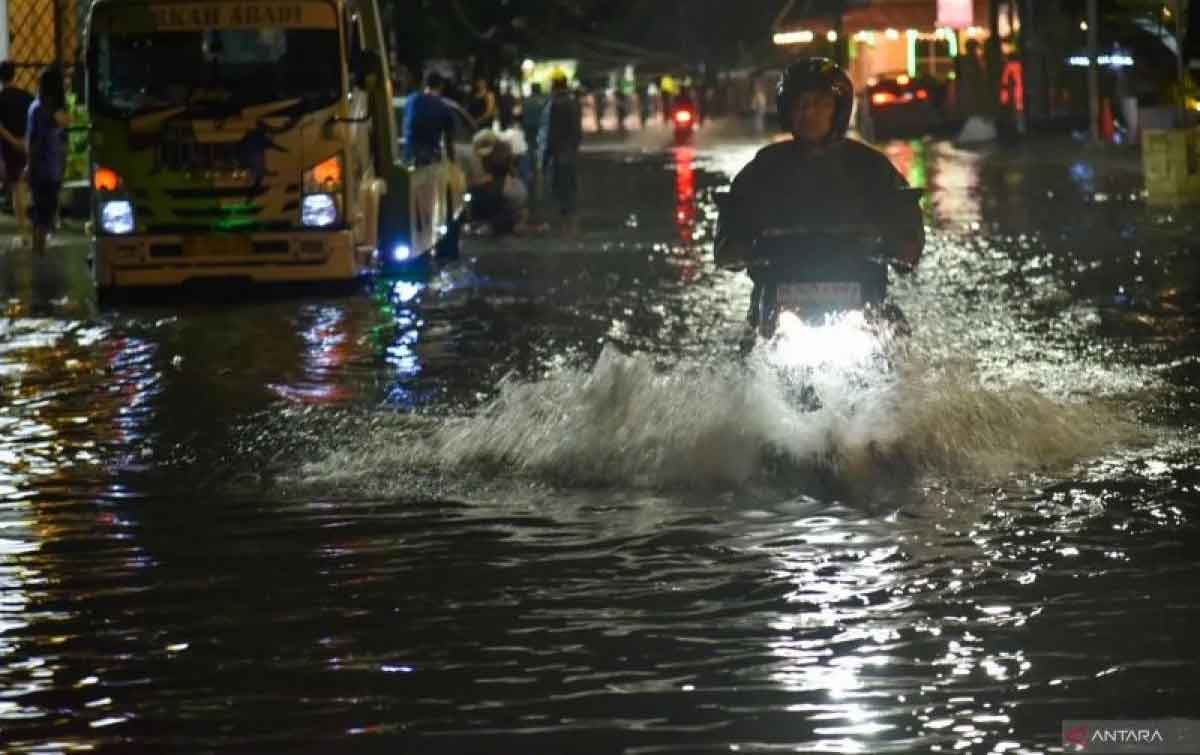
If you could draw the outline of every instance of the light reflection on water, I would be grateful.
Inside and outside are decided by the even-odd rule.
[[[1189,643],[1196,618],[1196,451],[1191,435],[1138,426],[1148,413],[1186,431],[1196,423],[1190,319],[1147,309],[1135,325],[1110,311],[1109,284],[1169,248],[1160,236],[1139,237],[1128,268],[1083,264],[1090,214],[1063,230],[1040,214],[1048,185],[1062,199],[1074,178],[1062,160],[1046,173],[938,144],[902,143],[890,151],[912,183],[927,185],[931,247],[925,268],[894,290],[914,329],[884,386],[825,378],[823,411],[802,412],[779,374],[732,358],[749,287],[744,279],[714,271],[707,259],[715,173],[737,170],[754,149],[694,150],[590,166],[638,210],[640,238],[478,253],[427,282],[391,281],[354,296],[305,297],[230,309],[123,310],[87,321],[9,319],[0,338],[0,672],[0,717],[13,752],[61,748],[344,750],[361,746],[418,751],[570,751],[587,742],[614,751],[1035,752],[1057,747],[1060,721],[1077,713],[1180,715],[1197,692]],[[1107,201],[1101,213],[1137,213],[1137,206]],[[1097,173],[1092,190],[1119,196]],[[1163,269],[1163,286],[1187,267]]]

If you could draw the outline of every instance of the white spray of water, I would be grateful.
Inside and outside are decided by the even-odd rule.
[[[537,479],[561,484],[648,487],[735,487],[768,482],[782,470],[815,471],[853,485],[885,483],[901,469],[907,476],[925,474],[991,476],[1034,467],[1056,467],[1087,458],[1133,436],[1131,427],[1103,404],[1058,402],[1026,387],[984,388],[967,368],[933,369],[902,355],[893,358],[891,369],[857,363],[849,370],[826,364],[797,371],[780,368],[776,354],[756,353],[741,364],[683,364],[664,371],[645,358],[606,348],[591,369],[564,368],[542,381],[503,380],[496,397],[477,412],[419,430],[411,425],[380,431],[360,446],[344,447],[304,470],[309,481],[360,481],[404,469],[483,478]]]

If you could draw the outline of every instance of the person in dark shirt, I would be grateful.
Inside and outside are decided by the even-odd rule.
[[[496,121],[498,113],[498,100],[487,79],[481,77],[476,80],[474,90],[469,101],[468,111],[476,123],[479,129],[489,129],[493,127]]]
[[[420,166],[436,162],[444,155],[450,160],[454,161],[454,114],[442,97],[444,84],[440,75],[432,70],[425,75],[423,91],[411,95],[405,100],[403,132],[405,161]]]
[[[744,269],[757,255],[756,241],[769,229],[804,227],[832,234],[826,248],[852,254],[858,246],[851,240],[839,241],[834,229],[860,228],[864,234],[882,236],[884,255],[907,268],[917,264],[924,248],[924,231],[920,208],[906,182],[884,154],[860,142],[846,138],[853,99],[853,85],[839,66],[829,59],[813,58],[790,64],[779,83],[777,105],[781,124],[794,138],[764,147],[735,178],[719,215],[714,251],[717,265],[732,269]],[[882,280],[875,282],[881,292],[886,285],[886,268],[879,269]]]
[[[44,252],[47,238],[57,219],[59,200],[66,160],[65,130],[69,123],[69,117],[65,109],[65,85],[61,69],[54,64],[43,69],[39,78],[38,96],[29,107],[26,130],[26,145],[29,160],[26,170],[32,196],[33,250],[39,254]]]
[[[14,85],[15,66],[10,60],[0,61],[0,160],[3,164],[4,189],[11,199],[18,230],[23,234],[28,231],[28,194],[22,178],[26,164],[26,150],[25,139],[28,110],[34,98],[30,93]]]
[[[576,233],[576,211],[578,188],[578,154],[582,138],[581,114],[579,105],[569,90],[566,76],[560,74],[553,77],[551,98],[543,110],[542,122],[538,139],[539,161],[544,173],[549,179],[549,188],[562,217],[564,234],[570,236]]]

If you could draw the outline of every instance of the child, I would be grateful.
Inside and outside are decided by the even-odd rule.
[[[47,236],[54,226],[57,214],[66,156],[65,129],[69,122],[66,106],[64,82],[61,69],[54,64],[43,69],[39,78],[37,99],[30,105],[27,118],[26,141],[28,160],[26,171],[32,195],[33,247],[35,254],[44,253]]]

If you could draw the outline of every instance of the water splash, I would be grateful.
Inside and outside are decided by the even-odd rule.
[[[1027,387],[987,388],[965,367],[933,369],[900,353],[891,368],[868,374],[830,369],[804,372],[780,369],[767,354],[756,353],[743,362],[718,365],[690,363],[659,370],[650,359],[605,348],[591,369],[562,368],[543,381],[503,380],[496,397],[472,414],[438,422],[401,418],[358,442],[342,446],[302,470],[305,481],[347,483],[393,479],[401,472],[432,474],[458,480],[531,479],[562,485],[655,488],[737,487],[764,484],[804,485],[818,479],[856,488],[901,484],[923,474],[988,476],[1073,464],[1136,436],[1136,431],[1106,404],[1058,401]]]

